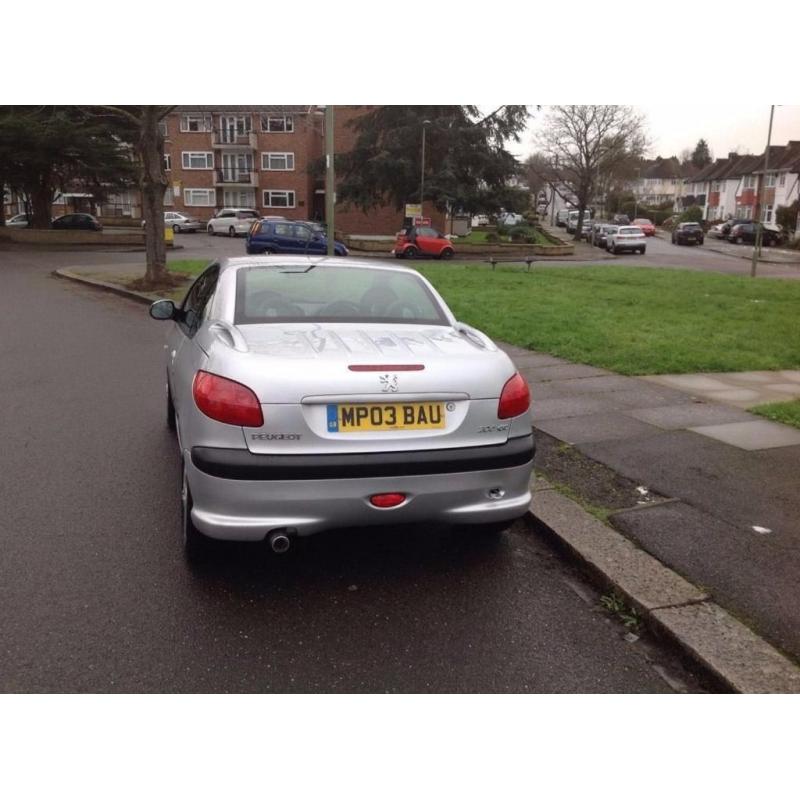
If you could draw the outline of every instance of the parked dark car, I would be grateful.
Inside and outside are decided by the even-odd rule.
[[[712,227],[709,233],[714,236],[724,239],[728,237],[733,226],[741,224],[747,224],[751,222],[751,220],[746,218],[739,218],[737,219],[730,219]]]
[[[83,230],[102,231],[103,227],[99,220],[91,214],[83,213],[73,213],[60,216],[52,220],[52,228],[58,230]]]
[[[733,225],[727,237],[729,241],[739,244],[755,244],[756,238],[756,224],[751,222]],[[782,240],[782,236],[780,232],[771,228],[763,227],[762,240],[762,244],[767,247],[779,245]]]
[[[246,250],[248,254],[284,254],[307,255],[323,255],[327,253],[327,240],[324,234],[317,231],[309,224],[284,220],[257,220],[251,227],[246,240]],[[334,250],[335,256],[348,256],[348,250],[343,243],[335,240]]]
[[[616,214],[612,219],[612,223],[619,226],[623,225],[627,226],[631,224],[628,216],[624,214]]]
[[[671,236],[672,243],[677,245],[688,244],[697,244],[702,245],[704,241],[704,232],[700,223],[694,222],[684,222],[678,224]]]

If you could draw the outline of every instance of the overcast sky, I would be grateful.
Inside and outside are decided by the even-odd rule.
[[[723,157],[735,150],[741,153],[762,153],[766,144],[770,105],[674,105],[663,104],[635,106],[645,117],[652,145],[650,157],[677,155],[685,148],[693,149],[698,139],[703,137],[708,142],[714,157]],[[772,144],[783,145],[791,139],[800,140],[800,105],[775,106],[772,136]],[[523,157],[536,150],[534,136],[547,112],[547,106],[543,106],[534,116],[518,144],[510,148],[514,153]]]

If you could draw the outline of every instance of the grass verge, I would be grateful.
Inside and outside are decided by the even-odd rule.
[[[458,318],[503,341],[628,375],[790,369],[800,368],[800,282],[751,278],[680,270],[609,266],[557,268],[536,267],[528,274],[524,267],[498,267],[494,272],[482,263],[415,264],[440,291]]]
[[[748,409],[748,411],[762,416],[771,420],[789,425],[794,427],[800,429],[800,400],[792,400],[792,401],[773,403],[756,406]]]

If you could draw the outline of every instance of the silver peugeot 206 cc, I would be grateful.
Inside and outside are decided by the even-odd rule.
[[[337,259],[312,260],[304,257],[254,256],[215,261],[196,279],[179,308],[167,299],[152,304],[151,317],[171,322],[166,347],[167,424],[177,432],[182,458],[183,537],[188,558],[207,556],[209,539],[267,541],[277,553],[287,550],[293,538],[333,528],[431,523],[477,531],[502,531],[529,509],[533,448],[528,385],[508,357],[486,335],[456,320],[431,283],[407,267]]]

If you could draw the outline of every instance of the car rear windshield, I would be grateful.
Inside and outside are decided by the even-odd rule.
[[[619,227],[618,233],[622,235],[632,235],[641,234],[640,228],[636,227]]]
[[[235,324],[259,324],[277,322],[343,322],[444,325],[450,324],[441,306],[419,276],[412,272],[351,267],[300,265],[240,268],[237,274]]]
[[[682,223],[682,230],[696,230],[701,229],[701,225],[698,223]]]

